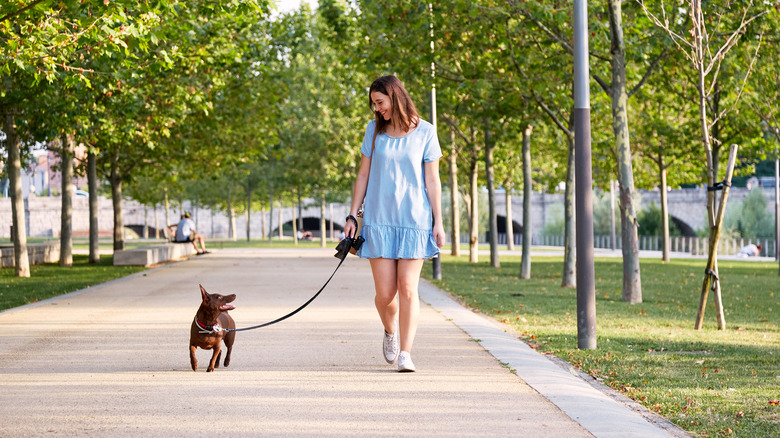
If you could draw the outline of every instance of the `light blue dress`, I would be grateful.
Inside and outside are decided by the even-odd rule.
[[[425,185],[424,163],[438,160],[442,155],[435,127],[426,121],[420,120],[418,126],[404,137],[390,137],[385,133],[377,135],[364,204],[364,214],[361,235],[366,239],[357,255],[363,258],[410,259],[428,259],[440,253],[432,233],[432,212]],[[372,120],[367,126],[361,150],[363,155],[370,158],[376,121]]]

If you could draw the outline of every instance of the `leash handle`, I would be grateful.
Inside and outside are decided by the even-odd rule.
[[[345,260],[348,253],[348,251],[341,260],[331,275],[325,283],[314,296],[313,296],[302,305],[295,310],[275,320],[258,325],[239,329],[223,329],[223,331],[228,332],[247,331],[272,325],[282,321],[294,315],[306,307],[317,298],[317,297],[325,288],[329,283]]]

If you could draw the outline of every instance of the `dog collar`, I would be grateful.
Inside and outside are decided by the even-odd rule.
[[[206,324],[201,323],[197,317],[196,318],[196,325],[201,329],[198,333],[205,333],[207,334],[218,333],[222,331],[222,329],[218,322],[212,326],[204,325]]]

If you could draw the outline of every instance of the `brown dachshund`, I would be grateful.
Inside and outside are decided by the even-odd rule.
[[[236,331],[225,332],[225,329],[235,329],[235,322],[227,312],[234,309],[234,305],[228,304],[235,300],[235,294],[225,296],[217,294],[210,294],[199,284],[202,297],[202,302],[191,325],[190,344],[190,360],[193,371],[197,371],[198,363],[195,354],[198,347],[206,350],[213,349],[213,354],[206,372],[210,372],[219,367],[221,352],[221,343],[224,339],[227,350],[224,362],[225,367],[229,366],[232,348],[235,338]]]

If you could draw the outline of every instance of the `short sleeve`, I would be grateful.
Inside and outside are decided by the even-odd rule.
[[[371,120],[367,125],[361,149],[361,152],[364,156],[369,157],[371,156],[371,152],[376,122],[375,120]]]
[[[438,138],[437,132],[435,126],[430,125],[430,133],[426,141],[423,158],[423,162],[432,162],[442,157],[442,154]]]

